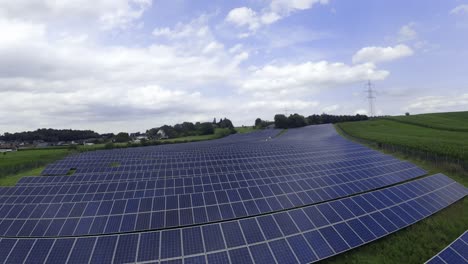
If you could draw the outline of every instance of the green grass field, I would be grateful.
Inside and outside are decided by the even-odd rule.
[[[258,130],[257,128],[250,126],[245,126],[243,127],[237,127],[234,129],[238,132],[237,133],[243,134],[244,133],[248,133]]]
[[[401,116],[389,117],[389,119],[410,124],[431,128],[443,130],[453,131],[468,132],[468,111],[466,112],[457,112],[443,113],[425,114],[405,116]]]
[[[376,142],[409,147],[442,155],[468,160],[468,133],[464,132],[435,129],[384,119],[373,119],[375,120],[366,121],[343,123],[337,125],[346,133],[354,137],[369,140]]]
[[[0,178],[8,177],[10,175],[15,175],[18,173],[33,169],[44,166],[52,162],[62,158],[69,154],[71,150],[65,149],[43,149],[39,150],[23,150],[19,151],[0,154]]]
[[[468,229],[468,199],[465,198],[426,219],[384,238],[324,261],[327,263],[423,263],[441,250]],[[414,125],[386,119],[381,119],[358,122],[343,123],[337,124],[339,133],[340,129],[350,136],[375,142],[406,146],[445,155],[455,155],[467,159],[468,143],[468,132],[452,131],[463,126],[456,122],[449,122],[443,123],[441,117],[454,116],[464,118],[465,113],[453,113],[435,114],[432,118],[430,114],[411,117],[412,122],[419,122]],[[427,170],[429,175],[441,172],[467,187],[468,185],[468,173],[464,171],[457,171],[447,170],[447,165],[440,165],[403,154],[390,153],[398,158],[410,161]],[[439,129],[434,129],[425,124],[425,119],[434,124],[434,120],[438,120]],[[441,129],[443,127],[450,128],[445,130]],[[410,117],[396,117],[404,119]]]

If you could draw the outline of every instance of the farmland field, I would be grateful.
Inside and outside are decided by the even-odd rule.
[[[449,113],[441,113],[425,114],[405,116],[401,116],[389,117],[388,119],[415,125],[431,128],[443,130],[455,131],[468,132],[468,112],[451,112]]]
[[[375,119],[375,120],[355,122],[343,123],[338,124],[338,127],[342,129],[345,133],[351,136],[380,143],[391,144],[400,146],[413,148],[438,154],[468,160],[468,132],[442,130],[429,128],[418,125],[413,125],[385,119]],[[452,126],[449,123],[447,127]]]

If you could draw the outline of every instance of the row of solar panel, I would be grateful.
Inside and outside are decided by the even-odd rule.
[[[100,167],[90,167],[76,168],[76,174],[91,173],[123,172],[130,171],[134,172],[141,171],[153,171],[157,172],[172,171],[182,176],[182,175],[189,176],[207,173],[214,173],[240,171],[245,171],[268,168],[282,168],[308,165],[313,170],[333,169],[335,165],[340,166],[353,164],[352,156],[348,156],[349,161],[335,161],[328,159],[319,160],[310,158],[309,157],[293,161],[289,160],[280,160],[261,163],[249,163],[229,164],[217,165],[211,166],[207,164],[198,166],[187,167],[183,166],[176,166],[176,165],[169,167],[164,164],[141,165],[129,166],[122,166],[112,167],[108,166]],[[380,157],[372,157],[377,160],[387,160],[390,158]],[[364,160],[369,155],[361,156]],[[353,157],[358,158],[359,154]],[[76,167],[67,167],[71,169]]]
[[[466,231],[448,246],[425,263],[429,264],[457,264],[468,263],[468,231]]]
[[[188,158],[183,159],[181,158],[176,158],[142,159],[131,159],[129,160],[115,157],[112,161],[117,162],[121,165],[119,166],[142,165],[151,165],[157,163],[167,164],[168,166],[175,164],[185,167],[190,167],[199,166],[200,163],[212,166],[227,164],[248,163],[259,163],[259,162],[295,160],[306,157],[309,159],[327,157],[327,161],[329,158],[336,159],[340,159],[340,157],[352,158],[356,155],[375,155],[375,152],[361,147],[355,150],[347,149],[347,151],[331,151],[326,153],[320,153],[320,156],[315,152],[310,151],[306,152],[296,152],[292,154],[284,155],[285,154],[277,155],[280,153],[272,153],[267,156],[262,156],[246,157],[242,155],[239,155],[235,157],[231,155],[210,159],[210,157]],[[107,166],[112,162],[110,161],[90,161],[92,160],[86,162],[86,167],[100,167]],[[55,165],[66,166],[71,167],[75,165],[83,164],[83,162],[75,160],[71,160],[67,161],[61,161],[54,164]],[[354,156],[350,156],[351,153]]]
[[[352,152],[330,155],[323,153],[320,155],[308,155],[308,153],[300,154],[296,154],[293,156],[283,156],[285,155],[272,156],[273,152],[266,155],[259,156],[255,159],[249,159],[244,156],[238,159],[222,160],[228,164],[241,164],[245,165],[250,164],[255,164],[268,162],[272,164],[278,161],[288,162],[292,164],[308,163],[319,164],[344,160],[352,158],[370,156],[376,154],[365,150],[358,152]],[[76,162],[67,162],[63,163],[59,162],[48,166],[47,168],[49,171],[58,170],[62,170],[68,172],[68,168],[78,168],[77,172],[98,171],[97,168],[120,170],[137,170],[133,167],[139,168],[151,165],[158,165],[155,167],[150,167],[154,169],[183,168],[191,168],[207,166],[219,166],[215,162],[208,159],[201,160],[197,163],[191,163],[187,162],[181,163],[171,163],[155,160],[145,160],[148,164],[129,166],[123,166],[121,159],[114,158],[113,161],[119,163],[120,167],[110,168],[111,162],[109,161],[105,163],[95,164],[92,166],[86,163]],[[385,156],[380,154],[379,156]],[[224,164],[219,164],[220,166]]]
[[[159,178],[155,177],[151,178],[152,175],[131,173],[124,175],[106,175],[105,180],[93,182],[83,182],[79,181],[61,182],[59,178],[55,181],[45,181],[29,183],[24,183],[14,187],[0,187],[0,194],[5,196],[14,195],[37,194],[63,194],[88,193],[111,191],[141,190],[152,189],[163,189],[168,188],[205,186],[205,188],[218,184],[224,184],[223,188],[231,189],[241,187],[262,185],[272,183],[279,183],[303,180],[310,180],[313,186],[325,186],[350,180],[356,180],[360,178],[379,175],[394,171],[401,171],[416,168],[412,163],[394,161],[355,167],[354,170],[344,168],[332,171],[328,170],[313,172],[309,172],[304,168],[274,170],[262,170],[251,172],[244,172],[212,175],[197,177],[169,178]],[[57,178],[58,176],[53,177],[41,177],[37,179]],[[366,169],[358,169],[356,168],[367,167]],[[53,189],[45,189],[50,186]],[[89,188],[91,191],[84,191]]]
[[[317,206],[311,206],[279,213],[251,218],[207,225],[140,233],[93,237],[48,239],[32,238],[25,239],[15,238],[1,238],[0,243],[0,261],[10,263],[125,263],[149,261],[159,261],[163,263],[292,263],[308,263],[320,260],[372,241],[412,224],[442,209],[467,195],[467,189],[442,175],[437,175],[366,194],[323,204],[321,208]],[[395,195],[396,190],[400,193],[409,193],[411,197],[405,196],[399,197]],[[368,202],[365,197],[370,195],[376,198]],[[332,203],[341,205],[333,208]]]
[[[204,159],[199,159],[196,161],[182,161],[180,160],[176,161],[144,160],[131,160],[133,161],[118,160],[102,162],[91,164],[83,164],[88,168],[106,168],[113,164],[113,162],[119,164],[119,167],[129,167],[129,169],[138,166],[153,165],[157,164],[160,169],[196,168],[199,167],[214,167],[219,166],[241,164],[245,165],[254,164],[259,164],[279,162],[286,162],[290,164],[306,163],[317,164],[323,164],[332,163],[349,160],[351,161],[359,157],[376,157],[380,156],[385,157],[385,155],[376,155],[370,151],[361,151],[357,152],[340,153],[342,155],[332,155],[310,156],[306,153],[302,154],[296,154],[293,156],[284,157],[280,156],[266,156],[251,158],[227,159],[214,160]],[[55,164],[70,168],[84,163],[77,162],[73,163],[72,162],[64,164]]]
[[[364,173],[351,177],[347,177],[335,175],[326,177],[308,178],[306,174],[289,181],[280,181],[276,178],[261,180],[236,181],[221,183],[198,184],[182,187],[158,185],[156,181],[147,181],[101,184],[63,185],[32,187],[17,187],[9,189],[0,195],[0,204],[25,204],[63,202],[99,201],[109,200],[150,197],[172,196],[187,197],[195,194],[224,193],[238,193],[240,197],[248,199],[265,197],[285,194],[315,191],[321,193],[331,188],[338,190],[328,192],[349,193],[360,192],[369,188],[382,187],[399,181],[424,175],[425,171],[416,167],[407,169],[397,170],[390,173],[373,175],[369,173]],[[191,183],[199,183],[197,180]],[[372,184],[366,187],[368,183]]]
[[[85,163],[89,162],[93,163],[105,160],[109,157],[108,161],[121,160],[128,160],[133,156],[138,159],[146,158],[142,154],[145,153],[151,153],[151,156],[155,156],[155,153],[160,153],[159,156],[166,157],[171,155],[171,151],[167,151],[163,148],[155,149],[157,148],[145,148],[145,152],[140,149],[133,149],[126,152],[133,154],[131,155],[122,156],[122,151],[100,151],[96,153],[87,153],[71,157],[58,162],[48,167],[43,173],[44,174],[56,173],[62,169],[62,173],[66,173],[66,167],[70,167],[69,165],[77,166],[77,164],[81,161]],[[278,144],[262,145],[253,147],[251,153],[256,156],[272,155],[274,148],[278,154],[283,155],[289,153],[297,153],[298,148],[306,149],[303,141],[294,148],[291,147],[290,142],[287,142],[290,144],[276,145]],[[248,157],[251,144],[240,144],[234,147],[230,144],[228,152],[225,148],[218,146],[221,153],[235,153],[237,149],[241,157]],[[354,147],[358,146],[362,149],[365,149],[363,147],[349,142],[345,140],[341,139],[337,141],[341,150],[345,146],[349,146]],[[175,155],[183,158],[195,154],[191,152],[186,148],[182,148],[183,152],[176,152]],[[207,148],[206,153],[214,157],[218,156],[215,152],[217,142],[212,144],[214,148]],[[317,146],[317,142],[314,142],[314,149],[318,150],[323,149],[319,146]],[[328,142],[327,149],[331,151],[334,145]],[[203,150],[197,149],[196,153],[200,153]],[[65,164],[65,167],[64,167],[59,164]],[[78,166],[79,167],[88,167],[86,166]],[[263,147],[265,150],[261,151]],[[206,159],[205,155],[202,156]]]
[[[28,206],[22,205],[10,205],[2,207],[0,214],[5,215],[0,224],[0,236],[53,236],[103,234],[144,230],[151,229],[159,229],[229,220],[244,217],[257,215],[312,204],[313,200],[303,201],[295,194],[264,199],[255,199],[247,201],[237,201],[231,197],[224,196],[225,202],[216,204],[216,197],[213,193],[211,200],[204,200],[203,195],[189,201],[180,208],[177,200],[168,200],[167,197],[156,198],[121,200],[103,202],[50,204]],[[395,202],[399,201],[401,196],[410,199],[414,195],[418,194],[418,190],[405,190],[408,194],[403,193],[397,189],[389,189],[385,194]],[[364,195],[360,205],[367,206],[369,202],[375,203],[384,198],[370,195]],[[430,186],[414,183],[421,190],[430,190]],[[324,201],[339,197],[321,198]],[[322,208],[323,204],[317,207]]]
[[[221,177],[229,175],[236,175],[245,174],[249,172],[254,173],[261,173],[270,177],[277,176],[279,172],[283,175],[295,174],[299,172],[306,173],[311,173],[311,177],[328,175],[334,173],[352,173],[353,170],[360,169],[374,168],[384,164],[398,163],[402,164],[407,163],[393,159],[366,158],[365,160],[359,160],[357,164],[351,166],[328,169],[317,170],[309,165],[298,165],[294,167],[286,168],[270,168],[266,167],[261,169],[229,172],[225,172],[208,169],[204,170],[180,170],[174,171],[170,170],[164,171],[151,171],[129,172],[92,173],[83,174],[71,176],[61,176],[49,177],[45,176],[29,177],[24,177],[19,181],[17,185],[32,184],[44,184],[48,185],[56,183],[60,184],[69,183],[79,183],[104,181],[106,182],[132,180],[154,179],[161,178],[167,179],[172,177],[175,181],[178,178],[186,178],[189,176],[193,177],[214,176]]]
[[[29,195],[66,195],[137,191],[154,191],[155,195],[162,195],[169,194],[167,190],[173,194],[182,194],[202,192],[218,190],[224,190],[273,184],[289,183],[294,184],[296,183],[309,185],[314,188],[324,187],[346,182],[384,175],[386,173],[364,170],[358,170],[344,174],[339,173],[320,176],[307,173],[301,173],[282,176],[267,177],[274,174],[263,171],[255,173],[243,173],[214,176],[208,176],[192,178],[174,179],[142,180],[126,181],[116,182],[109,180],[109,183],[91,183],[59,184],[49,185],[42,184],[34,185],[21,185],[17,187],[10,187],[0,188],[0,201],[4,201],[14,199],[15,197]],[[422,170],[408,163],[402,163],[394,165],[392,173]]]
[[[170,159],[201,158],[205,159],[210,158],[217,159],[233,157],[241,158],[243,154],[248,157],[254,157],[265,154],[286,155],[304,152],[324,152],[323,148],[321,148],[314,142],[315,147],[311,148],[306,145],[310,144],[299,144],[296,142],[288,142],[288,144],[253,144],[250,142],[246,142],[234,145],[224,145],[214,142],[209,148],[201,149],[197,148],[193,149],[188,148],[188,145],[184,145],[179,151],[175,152],[161,146],[156,147],[134,148],[127,149],[127,153],[123,153],[122,150],[102,150],[94,152],[88,152],[66,158],[62,162],[80,161],[94,163],[92,162],[110,161],[114,158],[120,158],[125,160],[142,159]],[[334,143],[330,142],[326,145],[332,152],[336,148],[345,148],[346,152],[346,147],[357,149],[364,149],[362,146],[352,143],[344,141]],[[144,149],[146,151],[139,151]]]
[[[362,152],[371,153],[376,152],[362,146],[354,144],[346,147],[341,145],[327,148],[327,151],[309,147],[301,149],[295,149],[286,153],[281,151],[269,151],[265,153],[258,148],[255,152],[247,153],[242,152],[236,153],[228,152],[224,152],[217,154],[195,155],[191,155],[184,157],[174,157],[169,153],[159,152],[165,154],[162,156],[153,158],[142,155],[135,155],[133,158],[120,156],[113,153],[103,157],[101,153],[98,157],[82,154],[79,156],[71,156],[55,163],[56,164],[68,164],[72,165],[82,162],[90,166],[97,164],[107,164],[113,161],[119,161],[125,164],[145,164],[154,162],[169,163],[182,163],[208,161],[217,161],[221,162],[226,161],[230,162],[238,160],[253,161],[266,158],[274,158],[283,159],[307,156],[313,156],[320,157],[325,155],[328,156],[336,156],[345,155],[348,153],[357,153]]]

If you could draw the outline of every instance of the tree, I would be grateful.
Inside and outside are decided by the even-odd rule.
[[[115,138],[115,141],[118,142],[129,142],[131,139],[128,133],[124,132],[120,132],[120,134],[119,132]]]
[[[411,114],[408,112],[406,112],[405,115],[408,116]]]
[[[307,124],[305,119],[304,116],[300,115],[296,113],[294,114],[289,116],[287,120],[288,127],[290,128],[294,128],[306,126]]]
[[[261,126],[262,120],[259,118],[258,117],[255,121],[255,127],[257,127]]]
[[[202,135],[206,135],[213,134],[214,132],[214,128],[212,124],[213,123],[207,122],[200,124],[198,130],[201,136]]]
[[[220,120],[219,124],[218,122],[218,127],[223,128],[235,129],[234,128],[234,127],[232,123],[229,119],[225,118],[223,119],[225,120],[221,119]]]
[[[288,128],[288,119],[285,115],[281,114],[276,114],[274,118],[275,126],[277,128]]]

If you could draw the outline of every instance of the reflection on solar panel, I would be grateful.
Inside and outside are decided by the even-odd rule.
[[[466,196],[467,189],[441,174],[416,180],[427,173],[410,163],[398,160],[341,138],[329,124],[290,130],[278,138],[274,136],[279,132],[273,129],[204,142],[91,152],[69,157],[47,167],[42,176],[24,178],[14,187],[0,188],[0,262],[53,262],[100,263],[119,262],[230,263],[304,263],[317,261],[372,241],[416,222]],[[77,172],[70,176],[64,175],[73,167]]]
[[[448,246],[436,255],[426,262],[430,264],[451,264],[468,263],[468,231],[466,231]]]

